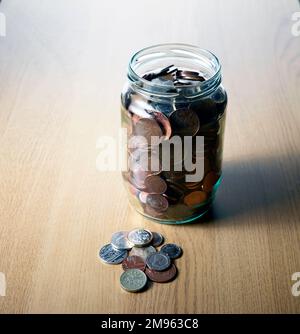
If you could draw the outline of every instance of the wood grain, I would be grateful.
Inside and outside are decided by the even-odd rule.
[[[7,286],[6,297],[0,297],[0,313],[108,313],[216,313],[300,312],[300,299],[291,295],[291,275],[300,270],[300,88],[300,38],[291,35],[292,13],[300,10],[298,1],[245,0],[213,1],[148,0],[144,1],[71,1],[3,0],[0,7],[7,19],[7,36],[0,39],[0,271],[6,274]],[[216,53],[223,64],[224,84],[230,96],[225,136],[224,181],[220,189],[211,215],[196,224],[181,226],[163,226],[147,220],[130,210],[118,171],[102,173],[96,170],[97,138],[102,135],[117,136],[120,125],[119,96],[125,77],[127,61],[132,53],[146,46],[165,42],[181,42],[199,45]],[[143,294],[129,294],[121,290],[118,283],[121,267],[101,265],[97,258],[99,246],[109,241],[112,232],[142,226],[161,232],[167,240],[181,244],[185,254],[177,263],[180,273],[178,279],[167,285],[156,284]]]

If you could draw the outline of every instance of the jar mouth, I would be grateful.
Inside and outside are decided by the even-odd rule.
[[[209,94],[221,84],[221,66],[219,60],[212,52],[193,45],[178,43],[152,45],[135,53],[130,60],[128,68],[128,78],[138,89],[155,96],[174,96],[183,95],[186,97],[192,97]],[[186,70],[199,72],[205,79],[205,81],[195,81],[188,86],[183,84],[177,85],[170,90],[171,86],[150,81],[142,77],[149,72],[155,72],[173,64],[174,67]]]

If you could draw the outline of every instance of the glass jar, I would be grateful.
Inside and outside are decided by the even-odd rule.
[[[121,95],[122,126],[127,132],[127,145],[128,169],[122,172],[130,201],[134,208],[143,215],[163,223],[179,224],[193,221],[206,213],[213,201],[217,189],[221,181],[223,141],[227,100],[227,95],[221,83],[221,67],[217,57],[210,52],[191,45],[179,44],[165,44],[148,47],[138,52],[131,58],[128,69],[127,80]]]

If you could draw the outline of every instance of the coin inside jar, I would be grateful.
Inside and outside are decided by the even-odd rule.
[[[154,174],[150,171],[146,171],[141,168],[141,166],[137,165],[130,173],[129,182],[131,182],[137,189],[141,190],[145,190],[146,186],[145,185],[145,181],[147,177],[152,175]]]
[[[186,70],[178,70],[176,73],[176,78],[182,78],[187,80],[196,81],[201,81],[201,82],[205,81],[205,78],[202,76],[201,76],[199,72],[190,71]]]
[[[157,194],[149,194],[146,199],[146,204],[150,206],[153,209],[159,212],[163,212],[167,210],[169,205],[168,202],[168,201],[164,196]]]
[[[155,175],[160,173],[162,167],[160,162],[159,155],[158,151],[152,148],[151,150],[144,149],[140,148],[135,150],[131,153],[129,157],[128,162],[129,169],[133,172],[141,170],[150,173],[147,175]]]
[[[186,174],[186,172],[184,171],[163,171],[163,175],[166,179],[167,181],[176,182],[177,184],[184,181]]]
[[[129,269],[138,269],[144,271],[146,266],[145,261],[141,257],[134,255],[132,256],[128,256],[122,263],[122,267],[124,271],[128,270]]]
[[[157,271],[147,268],[146,267],[145,272],[148,277],[151,281],[159,283],[163,283],[168,282],[175,278],[177,273],[177,269],[175,265],[173,263],[170,268],[164,271]]]
[[[164,216],[164,212],[160,212],[154,209],[146,204],[143,208],[144,208],[144,213],[147,215],[149,215],[149,217],[154,218],[162,218]]]
[[[173,132],[173,135],[190,136],[195,136],[198,131],[200,127],[200,122],[198,117],[196,113],[191,110],[187,109],[176,109],[170,116],[170,120]]]
[[[196,188],[196,190],[200,188],[202,183],[201,184],[201,180],[200,182],[186,182],[185,185],[186,188],[191,190],[195,190]]]
[[[194,207],[201,204],[206,201],[207,197],[207,193],[203,191],[195,191],[189,194],[184,197],[184,202],[187,206],[192,207]]]
[[[151,242],[153,237],[151,232],[147,230],[143,229],[134,229],[128,233],[128,239],[134,246],[138,247],[142,247],[147,245]]]
[[[162,113],[161,112],[151,111],[150,113],[161,126],[163,130],[163,139],[166,140],[170,138],[171,136],[172,130],[169,119]]]
[[[146,178],[144,182],[145,188],[147,193],[152,194],[160,194],[164,193],[167,189],[167,185],[165,181],[161,178],[159,176],[151,175],[147,177]]]
[[[133,129],[133,132],[135,136],[140,136],[145,138],[149,146],[155,144],[159,144],[157,143],[159,142],[155,143],[152,141],[152,137],[157,137],[161,138],[163,134],[161,129],[159,125],[156,121],[156,120],[149,118],[141,118],[135,125]]]
[[[203,190],[207,192],[208,192],[212,191],[213,187],[217,181],[218,179],[218,178],[217,174],[213,171],[210,171],[205,177],[203,183]]]
[[[168,187],[165,193],[165,195],[170,205],[173,205],[178,203],[182,198],[184,194],[181,188],[180,189],[177,185],[170,182],[168,182]]]
[[[148,100],[139,95],[134,93],[135,94],[131,94],[131,99],[130,103],[128,107],[128,110],[132,116],[132,120],[134,123],[140,118],[149,118],[149,115],[147,111],[146,110],[151,107],[150,106],[148,103]]]
[[[144,185],[145,179],[151,174],[148,172],[146,172],[142,170],[135,170],[135,172],[131,172],[130,174],[129,181],[133,186],[139,190],[145,190],[145,183]]]
[[[146,138],[143,136],[132,135],[129,137],[128,144],[128,149],[129,151],[134,150],[137,148],[146,148],[148,146],[148,142]]]
[[[148,193],[144,192],[140,192],[138,196],[140,201],[145,204],[147,200]]]
[[[135,196],[138,196],[140,192],[139,191],[135,186],[130,183],[129,182],[128,186],[130,193]]]

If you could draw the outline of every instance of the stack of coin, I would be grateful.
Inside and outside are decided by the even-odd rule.
[[[139,228],[128,232],[124,231],[117,232],[112,235],[111,242],[105,245],[100,249],[99,254],[100,259],[105,263],[110,264],[121,264],[124,271],[120,277],[120,283],[122,288],[127,291],[132,292],[144,291],[147,286],[148,279],[154,282],[163,283],[173,280],[177,274],[177,269],[173,261],[182,255],[182,248],[174,244],[165,244],[157,251],[157,247],[161,246],[164,242],[164,238],[159,232],[151,232],[143,228]]]
[[[183,95],[179,98],[159,99],[155,96],[148,98],[130,89],[123,95],[122,108],[122,125],[127,128],[129,134],[128,149],[129,171],[123,174],[128,189],[132,195],[130,200],[137,210],[148,217],[160,220],[169,220],[179,221],[193,216],[210,205],[221,176],[224,126],[227,98],[225,90],[220,86],[217,90],[204,98],[187,99]],[[171,151],[170,162],[170,169],[166,170],[162,165],[161,150],[162,142],[172,140],[173,136],[185,137],[192,136],[193,144],[192,153],[193,163],[200,155],[204,161],[204,171],[203,178],[196,182],[186,182],[186,175],[194,172],[187,172],[184,167],[185,153],[183,145],[182,161],[176,161],[173,151]],[[169,93],[174,92],[180,93],[180,89],[186,88],[199,91],[199,83],[205,84],[206,78],[199,72],[177,68],[171,65],[156,72],[146,73],[142,78],[161,87],[167,87]],[[204,152],[197,152],[196,141],[197,136],[204,136]],[[178,166],[183,167],[178,170]]]

